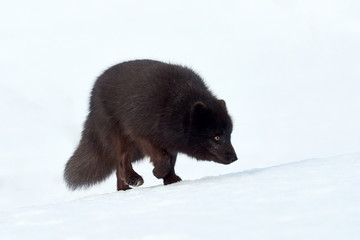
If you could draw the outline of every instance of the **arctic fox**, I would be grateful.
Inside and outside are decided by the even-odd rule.
[[[72,156],[67,162],[64,173],[65,180],[69,188],[74,189],[81,187],[88,187],[105,179],[116,170],[117,182],[117,190],[126,190],[133,186],[139,186],[143,184],[143,178],[133,170],[132,163],[148,156],[154,167],[153,173],[157,178],[162,179],[165,185],[181,181],[180,177],[175,174],[174,166],[178,152],[184,153],[199,160],[208,160],[223,164],[230,164],[238,159],[230,141],[232,130],[232,122],[227,110],[225,101],[217,99],[208,88],[199,75],[189,68],[151,60],[136,60],[121,63],[106,70],[96,81],[91,94],[89,113],[85,122],[80,143]]]

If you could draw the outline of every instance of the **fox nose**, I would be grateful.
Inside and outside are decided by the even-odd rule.
[[[231,146],[231,142],[228,146],[227,153],[226,153],[228,161],[229,161],[229,163],[235,162],[238,159],[235,151],[232,145]]]
[[[237,156],[234,156],[231,160],[231,162],[236,162],[234,161],[238,160]]]

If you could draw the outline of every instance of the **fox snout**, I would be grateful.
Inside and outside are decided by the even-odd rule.
[[[225,150],[226,154],[225,155],[225,159],[228,163],[229,164],[236,161],[238,159],[234,149],[232,145],[229,140],[229,142],[225,148],[226,148]]]
[[[235,155],[230,158],[229,159],[230,164],[231,163],[236,161],[237,160],[238,160],[237,156]]]
[[[237,157],[237,156],[234,150],[230,152],[228,152],[227,151],[226,156],[224,160],[227,162],[224,164],[229,164],[234,162],[239,159]]]
[[[225,164],[227,164],[226,165],[234,162],[238,159],[234,149],[232,145],[229,143],[215,150],[217,151],[213,154],[217,157],[215,157],[214,161],[218,163]]]

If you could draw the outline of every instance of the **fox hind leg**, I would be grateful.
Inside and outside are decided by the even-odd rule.
[[[132,167],[132,162],[134,161],[129,154],[125,153],[123,153],[117,163],[116,169],[117,183],[117,189],[120,190],[125,190],[130,189],[129,185],[132,186],[136,187],[141,186],[144,182],[143,178],[137,173],[136,173]]]
[[[119,143],[116,149],[117,149],[116,175],[117,179],[117,190],[126,190],[130,189],[129,185],[136,187],[141,186],[144,182],[143,178],[139,174],[135,172],[132,166],[132,162],[134,162],[144,157],[144,156],[140,150],[136,145],[136,144],[128,139],[122,139]]]
[[[122,178],[120,173],[118,169],[118,167],[116,171],[117,181],[117,191],[124,190],[126,190],[131,189],[128,184],[126,184]]]

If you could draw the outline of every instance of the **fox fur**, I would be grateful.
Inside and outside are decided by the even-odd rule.
[[[64,178],[69,188],[74,189],[91,186],[104,180],[116,170],[117,180],[117,190],[126,190],[133,186],[139,186],[143,184],[143,179],[132,167],[132,163],[149,156],[154,167],[153,173],[157,178],[162,179],[165,185],[181,181],[180,177],[175,174],[174,166],[179,152],[184,153],[199,160],[206,160],[224,164],[229,164],[237,160],[236,154],[231,144],[232,122],[227,110],[225,101],[217,99],[205,84],[200,76],[187,67],[150,60],[137,60],[120,63],[106,70],[96,81],[91,93],[89,113],[84,124],[81,140],[76,150],[66,164],[64,172]]]

